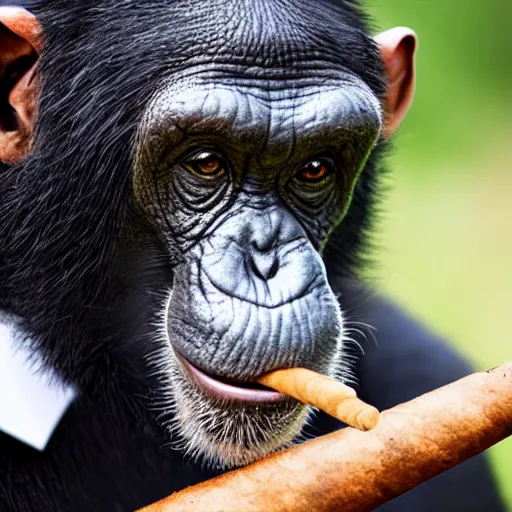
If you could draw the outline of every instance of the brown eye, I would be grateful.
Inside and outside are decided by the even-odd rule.
[[[226,166],[220,156],[211,152],[203,152],[186,161],[183,165],[186,169],[200,177],[208,179],[213,179],[224,175],[226,171]]]
[[[316,183],[321,181],[331,174],[332,170],[332,166],[328,162],[321,160],[314,160],[307,165],[301,170],[299,174],[299,178],[303,181],[309,182]]]

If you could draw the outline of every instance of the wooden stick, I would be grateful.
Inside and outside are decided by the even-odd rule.
[[[339,419],[348,425],[363,431],[374,429],[379,421],[379,411],[375,408],[358,399],[355,390],[336,380],[303,368],[295,368],[293,369],[281,370],[265,375],[258,380],[259,383],[293,397],[303,403],[314,406]]]
[[[488,448],[512,434],[512,362],[486,373],[475,374],[382,413],[378,426],[367,433],[348,428],[269,457],[255,464],[182,491],[151,507],[145,508],[144,512],[285,512],[363,512],[370,511]]]

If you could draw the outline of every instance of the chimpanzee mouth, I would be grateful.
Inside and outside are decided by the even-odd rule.
[[[209,375],[195,366],[182,355],[175,350],[173,351],[184,372],[193,379],[196,384],[208,394],[224,401],[228,401],[260,403],[279,402],[287,399],[287,396],[255,382],[246,382],[240,383],[218,376]]]

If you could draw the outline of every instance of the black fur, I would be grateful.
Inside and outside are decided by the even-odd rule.
[[[111,271],[116,261],[119,237],[132,212],[131,177],[133,143],[143,108],[159,82],[191,61],[222,59],[221,48],[212,48],[210,54],[192,40],[199,30],[169,13],[180,1],[87,1],[55,0],[31,3],[45,30],[45,48],[40,60],[43,83],[33,155],[20,165],[2,170],[0,216],[0,307],[23,318],[36,350],[67,380],[79,386],[80,396],[59,427],[46,452],[42,455],[0,434],[0,511],[5,512],[118,511],[132,510],[216,474],[186,460],[180,453],[169,448],[167,435],[148,406],[158,388],[143,359],[148,350],[146,333],[138,330],[127,339],[127,327],[111,318],[110,309],[120,291]],[[365,339],[359,340],[367,350],[367,356],[356,365],[362,397],[380,407],[388,407],[469,373],[468,366],[442,344],[387,303],[368,297],[357,281],[371,224],[385,144],[381,142],[373,153],[361,177],[349,213],[330,240],[324,257],[332,285],[352,322],[363,321],[376,326],[377,347]],[[362,78],[380,98],[386,87],[376,48],[366,34],[366,24],[357,1],[297,0],[313,21],[326,27],[322,40],[310,39],[324,60],[333,59]],[[503,511],[485,459],[481,456],[382,509],[390,511]],[[318,436],[341,426],[322,415],[312,425],[311,432]],[[152,247],[152,280],[169,271],[159,257],[158,247]],[[252,54],[253,64],[268,63],[268,54]],[[240,59],[247,59],[243,47],[226,49]]]

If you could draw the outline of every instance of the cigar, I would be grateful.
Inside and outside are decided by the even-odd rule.
[[[258,379],[258,383],[264,385],[296,399],[301,402],[315,407],[359,430],[366,431],[373,429],[377,426],[380,414],[376,408],[367,404],[358,398],[354,389],[334,379],[303,368],[295,368],[284,370],[279,370],[266,375]]]

